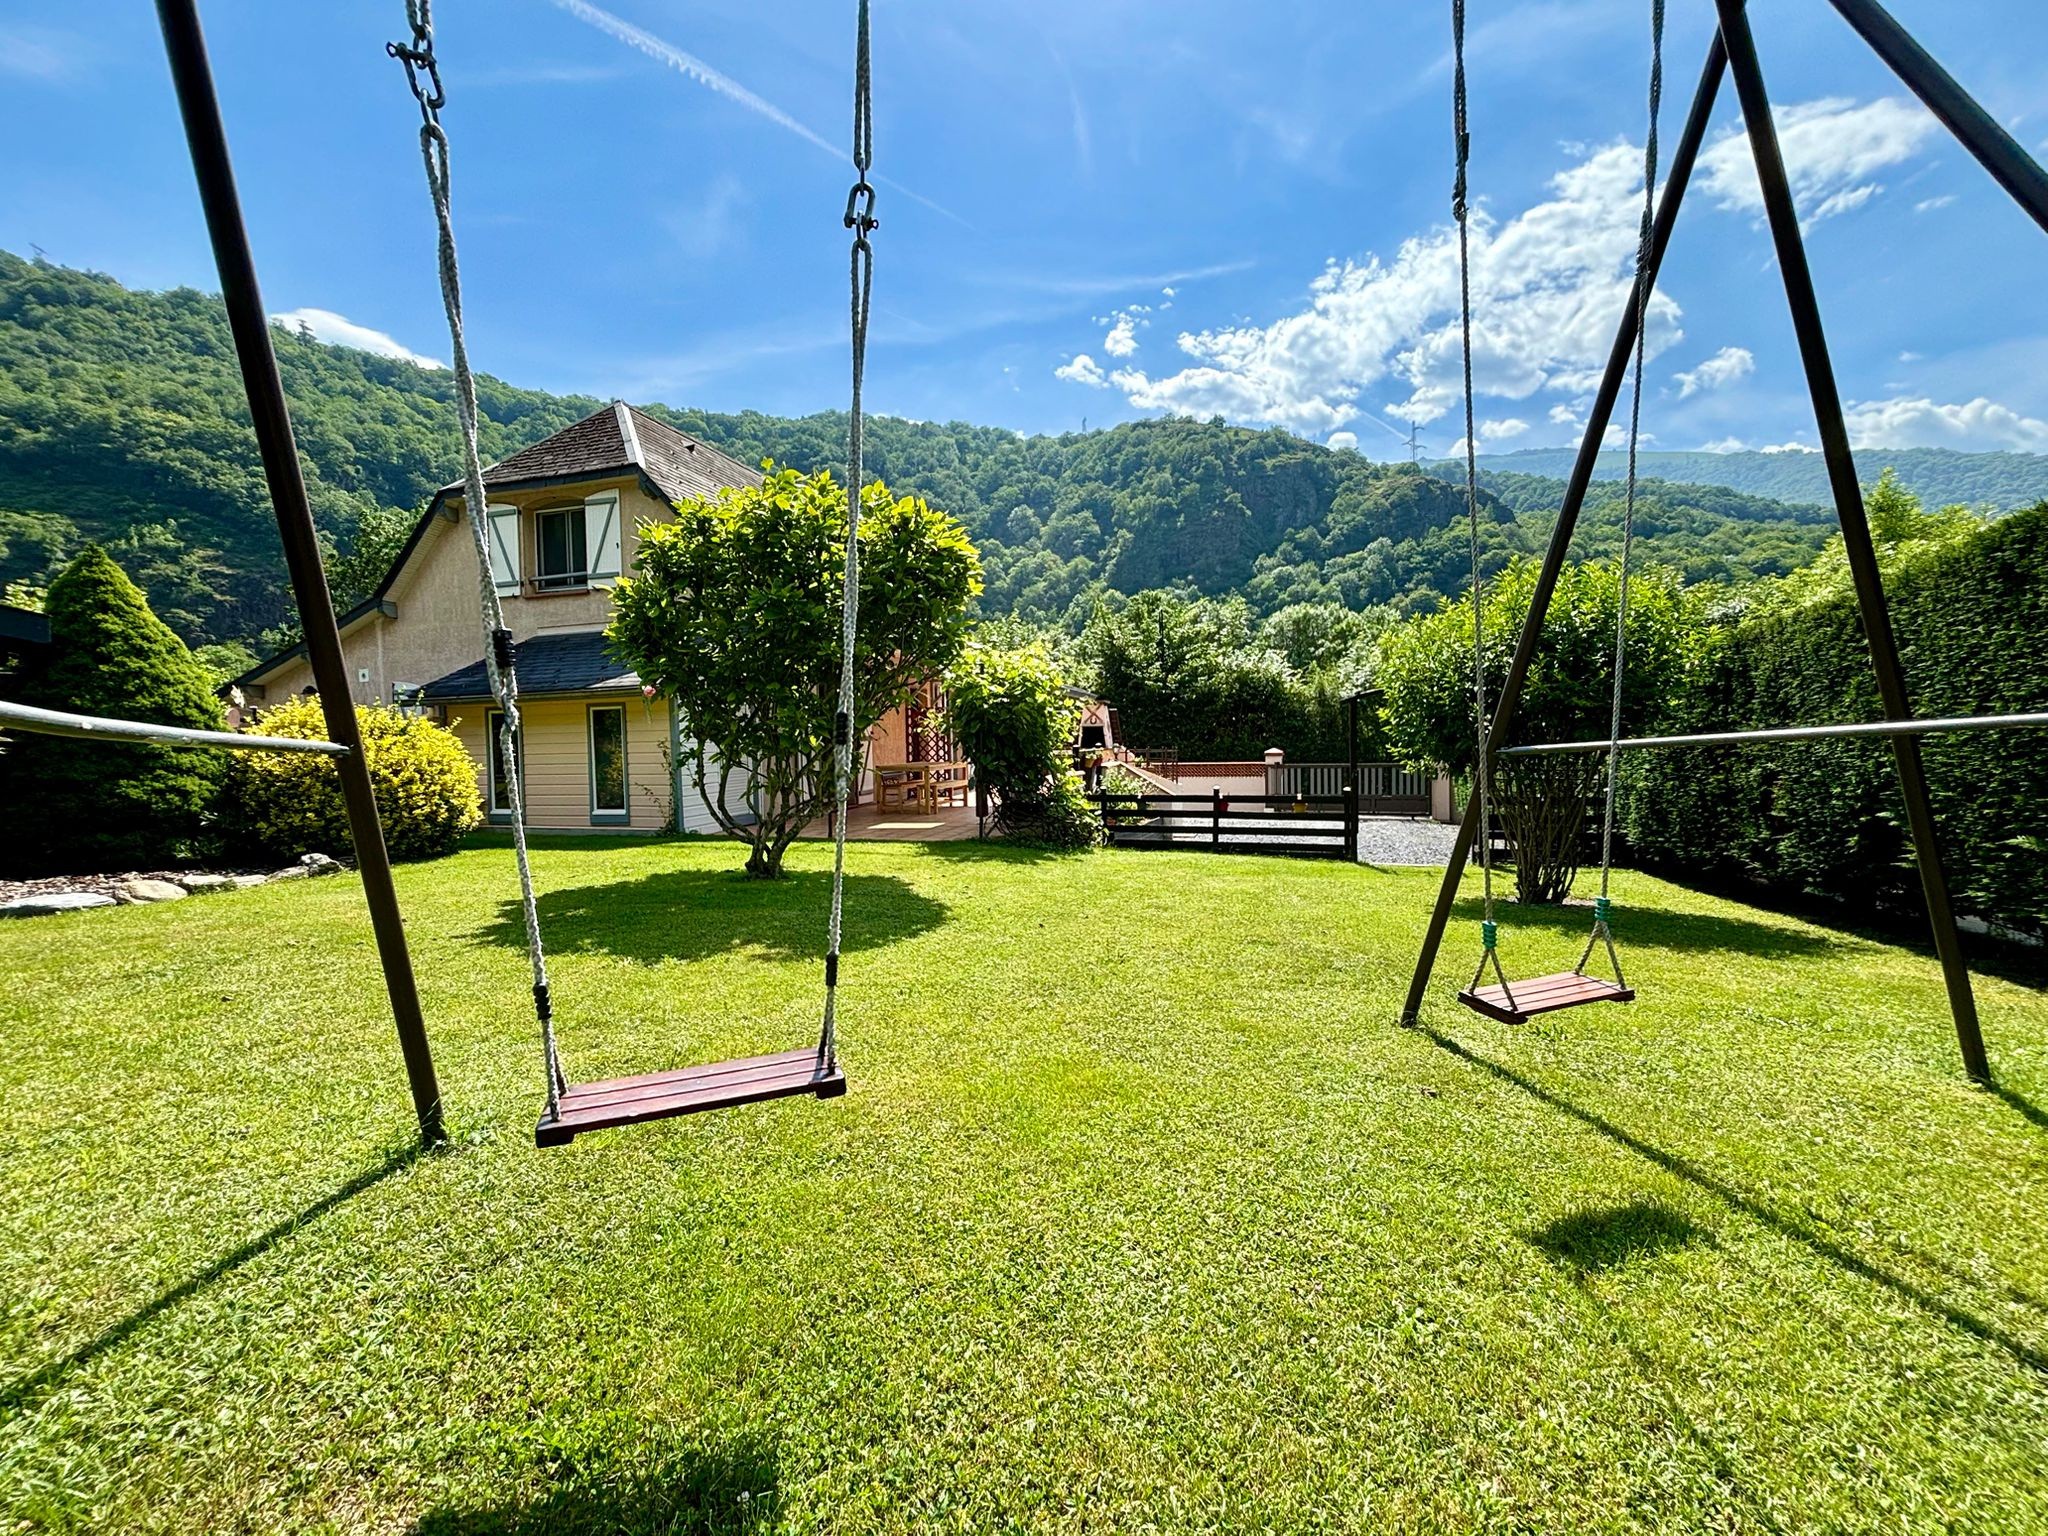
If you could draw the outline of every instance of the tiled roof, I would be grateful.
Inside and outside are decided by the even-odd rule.
[[[637,692],[641,686],[638,674],[608,654],[603,631],[540,634],[519,643],[517,650],[517,681],[521,696],[565,695],[598,692]],[[426,684],[419,696],[427,702],[463,701],[490,698],[490,688],[482,659]]]
[[[671,500],[709,498],[724,488],[743,488],[761,483],[761,473],[619,400],[484,470],[486,488],[509,488],[532,482],[596,478],[610,474],[641,473]],[[444,494],[460,494],[460,482],[444,487]]]

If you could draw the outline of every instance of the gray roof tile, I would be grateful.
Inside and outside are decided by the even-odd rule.
[[[517,651],[517,680],[521,696],[565,695],[598,692],[638,692],[642,684],[637,673],[609,654],[603,631],[539,634],[519,643]],[[425,702],[447,702],[485,699],[491,696],[484,663],[481,659],[426,684],[419,695]]]

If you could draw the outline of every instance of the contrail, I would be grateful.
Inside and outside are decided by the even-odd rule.
[[[793,134],[841,161],[848,159],[848,149],[835,145],[792,116],[696,56],[586,0],[550,0],[558,8]],[[884,185],[963,225],[967,222],[939,204],[887,178],[877,177]]]

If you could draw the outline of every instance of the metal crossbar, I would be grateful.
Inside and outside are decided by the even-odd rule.
[[[206,730],[55,711],[17,703],[0,701],[0,726],[36,733],[92,741],[220,748],[231,750],[308,753],[340,758],[350,755],[347,747],[328,740],[288,738]]]
[[[1622,750],[1802,741],[1849,738],[1918,736],[1978,730],[2048,728],[2048,711],[2038,712],[1776,728],[1624,739],[1613,743],[1603,740],[1534,744],[1502,749],[1497,755],[1506,757],[1603,752],[1614,746]]]

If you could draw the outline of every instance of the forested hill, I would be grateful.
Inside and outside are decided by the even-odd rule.
[[[1860,474],[1868,482],[1887,465],[1930,507],[1957,504],[2007,511],[2048,499],[2048,455],[2008,452],[1969,453],[1937,448],[1866,449],[1858,452]],[[1830,500],[1824,457],[1815,451],[1727,452],[1643,451],[1639,456],[1640,472],[1670,480],[1720,486],[1779,501],[1826,503]],[[1575,451],[1557,447],[1481,457],[1482,470],[1555,478],[1569,474]],[[1626,453],[1612,449],[1600,455],[1595,475],[1602,480],[1622,479],[1626,471]],[[1443,477],[1462,481],[1462,462],[1435,461],[1428,467]]]
[[[983,550],[989,580],[984,610],[1060,619],[1101,590],[1181,586],[1212,594],[1242,591],[1260,611],[1307,599],[1420,605],[1464,582],[1463,489],[1411,465],[1383,466],[1289,436],[1184,420],[1140,422],[1091,433],[1025,438],[1004,429],[880,418],[867,434],[869,465],[898,490],[915,490],[962,519]],[[193,641],[253,636],[290,618],[288,591],[220,302],[196,291],[132,292],[109,278],[0,254],[0,582],[36,584],[85,537],[106,541],[171,624]],[[458,454],[449,375],[277,330],[274,334],[315,507],[343,602],[367,592],[431,491],[455,477]],[[1788,569],[1813,555],[1827,533],[1826,514],[1709,485],[1654,484],[1639,509],[1645,554],[1700,578],[1736,578]],[[742,459],[837,467],[844,449],[843,413],[792,419],[668,409],[648,408]],[[527,390],[480,378],[485,454],[498,458],[595,410],[600,401]],[[1541,546],[1561,487],[1553,479],[1489,474],[1485,534],[1491,560]],[[1618,526],[1614,487],[1598,488],[1578,552],[1611,550]]]

